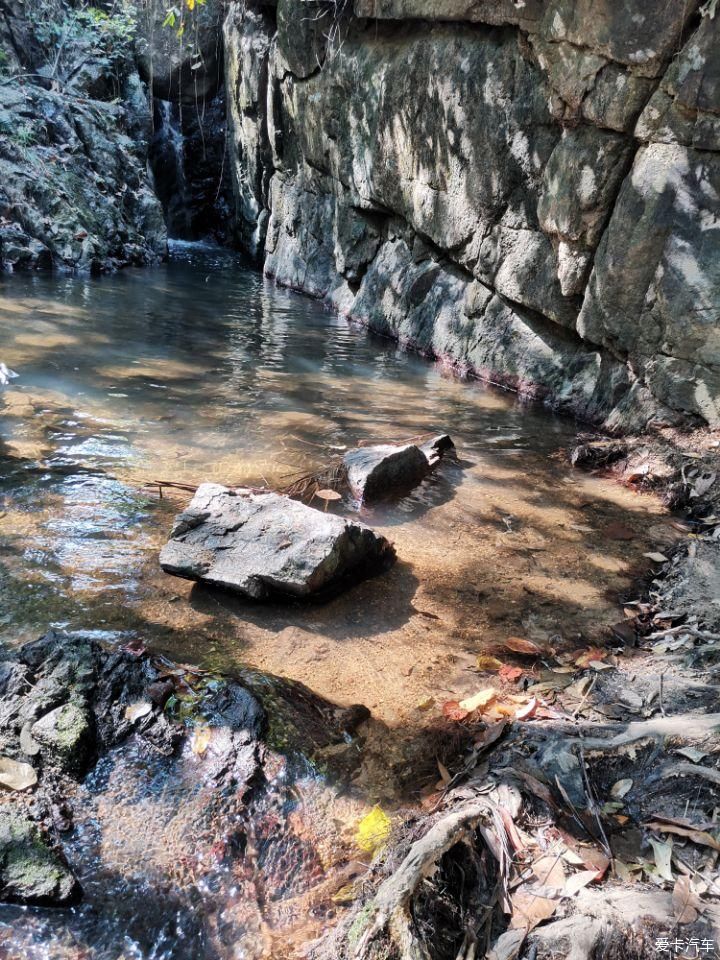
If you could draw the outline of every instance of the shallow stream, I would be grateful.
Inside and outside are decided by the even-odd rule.
[[[114,645],[131,643],[218,671],[247,664],[301,681],[332,703],[367,705],[377,721],[362,774],[353,785],[360,804],[411,802],[428,782],[418,775],[417,754],[445,699],[459,699],[489,682],[475,667],[478,653],[497,652],[508,637],[521,637],[562,649],[586,645],[623,614],[619,606],[635,575],[649,565],[642,555],[662,542],[667,524],[658,505],[599,476],[577,475],[562,456],[577,426],[480,383],[462,382],[444,370],[353,327],[310,300],[273,286],[233,254],[196,245],[176,245],[168,265],[99,279],[17,275],[0,281],[0,358],[21,374],[0,396],[0,639],[11,645],[39,635],[51,625],[88,632]],[[410,497],[361,514],[363,519],[394,541],[399,560],[393,569],[324,604],[251,605],[162,574],[156,558],[173,516],[189,495],[167,490],[160,500],[153,480],[282,486],[288,476],[317,469],[360,440],[400,439],[432,431],[448,431],[458,447],[458,463],[446,463]],[[107,952],[107,957],[178,957],[158,940],[153,952]],[[107,842],[118,856],[123,830]],[[219,948],[218,957],[248,956]]]

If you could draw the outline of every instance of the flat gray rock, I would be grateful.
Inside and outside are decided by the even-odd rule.
[[[382,568],[395,557],[389,542],[364,525],[313,509],[287,497],[272,493],[252,493],[244,490],[234,491],[220,485],[208,483],[200,486],[187,509],[176,517],[170,540],[160,552],[160,565],[166,573],[229,589],[253,599],[264,599],[274,594],[305,597]]]

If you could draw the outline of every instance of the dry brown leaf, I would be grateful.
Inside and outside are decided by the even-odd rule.
[[[703,905],[687,876],[681,875],[676,880],[672,895],[673,910],[675,918],[679,924],[694,923],[698,918],[699,912],[702,912]]]
[[[551,887],[560,890],[565,887],[565,873],[561,856],[546,855],[539,858],[532,864],[532,870],[535,876],[543,887]]]
[[[557,909],[558,901],[532,894],[521,887],[512,895],[512,915],[510,923],[512,929],[525,928],[529,931],[533,929],[541,922],[551,917]]]
[[[565,887],[565,895],[571,897],[573,896],[596,879],[598,875],[597,870],[586,870],[575,873],[568,878]]]
[[[515,653],[532,656],[541,656],[544,652],[535,642],[519,637],[510,637],[504,641],[505,648]]]
[[[715,850],[720,851],[720,842],[713,837],[710,833],[696,829],[670,824],[653,821],[644,825],[649,829],[677,835],[689,838],[698,844],[710,847]]]
[[[585,668],[593,661],[603,661],[608,655],[608,650],[596,647],[591,647],[579,655],[575,660],[576,666]]]
[[[437,761],[437,766],[442,780],[444,784],[448,784],[452,778],[450,773],[446,766],[438,759]]]

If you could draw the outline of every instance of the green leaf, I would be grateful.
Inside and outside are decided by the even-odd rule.
[[[164,27],[174,27],[176,19],[175,13],[171,8],[167,13],[162,25]]]

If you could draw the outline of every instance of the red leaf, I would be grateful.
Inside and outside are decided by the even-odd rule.
[[[446,701],[442,706],[442,712],[445,718],[452,721],[457,722],[464,720],[468,715],[468,711],[462,709],[457,701]]]
[[[515,682],[522,676],[523,672],[522,668],[510,666],[511,665],[503,665],[498,672],[501,679],[508,682]]]

